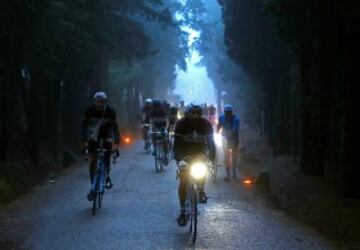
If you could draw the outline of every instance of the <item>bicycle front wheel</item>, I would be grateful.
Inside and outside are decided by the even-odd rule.
[[[161,172],[163,169],[163,165],[162,167],[163,162],[162,155],[162,149],[160,144],[158,142],[155,146],[155,164],[156,172]]]
[[[190,217],[191,215],[191,221],[190,225],[192,233],[192,239],[191,237],[192,244],[195,244],[197,235],[197,228],[198,204],[198,196],[195,188],[192,189],[191,202],[191,212]]]

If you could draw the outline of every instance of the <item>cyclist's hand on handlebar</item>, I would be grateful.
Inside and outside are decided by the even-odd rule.
[[[89,148],[85,147],[83,149],[83,156],[85,161],[88,161],[89,155],[88,149]]]
[[[114,155],[115,158],[119,157],[119,151],[120,150],[116,149],[113,151]]]
[[[178,168],[181,170],[185,169],[188,165],[185,161],[179,161],[178,164]]]

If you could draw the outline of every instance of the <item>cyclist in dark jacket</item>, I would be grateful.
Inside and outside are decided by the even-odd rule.
[[[192,103],[188,109],[188,115],[177,122],[175,127],[174,150],[174,155],[175,159],[178,163],[188,156],[194,158],[206,154],[210,161],[214,162],[216,155],[216,148],[213,136],[213,130],[209,121],[202,117],[202,107],[196,103]],[[178,193],[181,210],[178,220],[179,226],[184,226],[186,223],[186,210],[185,205],[187,193],[188,171],[180,171],[180,180],[178,189]],[[207,198],[204,191],[204,183],[200,188],[199,197],[199,203],[207,203]]]
[[[103,92],[97,92],[94,96],[95,104],[89,107],[84,114],[82,126],[83,147],[89,150],[89,155],[90,163],[89,167],[90,181],[93,182],[96,169],[96,158],[95,149],[102,147],[108,150],[105,155],[105,164],[107,171],[106,187],[111,189],[112,185],[110,174],[110,159],[113,146],[115,153],[118,157],[119,129],[116,120],[116,113],[107,103],[107,95]],[[91,201],[93,197],[91,190],[87,197]]]

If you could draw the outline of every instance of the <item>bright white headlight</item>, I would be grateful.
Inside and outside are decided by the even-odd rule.
[[[195,179],[201,179],[205,177],[207,172],[207,168],[205,164],[201,163],[196,163],[192,165],[190,171],[190,175]]]

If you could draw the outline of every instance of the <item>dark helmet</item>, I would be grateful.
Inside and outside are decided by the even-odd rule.
[[[233,112],[233,109],[231,105],[225,105],[224,108],[224,112]]]
[[[157,108],[157,107],[161,107],[161,101],[157,100],[153,100],[153,106]]]
[[[203,112],[203,110],[200,104],[196,102],[192,102],[189,106],[188,109],[188,111],[189,113],[198,112],[201,116]]]

